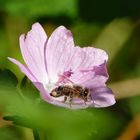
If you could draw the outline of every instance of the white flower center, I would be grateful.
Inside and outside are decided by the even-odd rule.
[[[50,92],[56,87],[55,83],[50,83],[50,82],[46,84],[44,85],[46,86],[44,86],[46,90]]]

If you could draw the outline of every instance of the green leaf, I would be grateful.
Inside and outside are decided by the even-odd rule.
[[[40,131],[44,133],[47,137],[48,139],[61,140],[65,140],[65,139],[69,140],[73,139],[74,140],[80,140],[95,139],[102,140],[103,138],[110,139],[114,138],[115,135],[119,133],[123,126],[126,121],[126,120],[122,118],[125,116],[121,116],[106,109],[97,109],[91,108],[93,109],[77,110],[72,110],[63,108],[48,104],[45,102],[35,103],[37,102],[29,99],[24,99],[26,100],[17,100],[13,102],[8,106],[7,110],[12,116],[8,118],[8,117],[5,118],[11,120],[15,123],[14,124],[34,129],[40,132]],[[112,122],[114,125],[113,129],[112,127]]]
[[[28,98],[32,100],[38,100],[40,96],[39,93],[39,92],[31,82],[32,81],[28,80],[29,79],[25,76],[22,80],[20,85],[21,91],[24,97],[25,95],[27,99]]]
[[[6,33],[4,29],[4,26],[1,25],[0,28],[0,68],[5,68],[6,61],[7,55],[8,55],[10,51],[9,50],[9,46],[8,42],[9,44],[8,39]]]
[[[4,127],[0,128],[0,139],[3,140],[11,140],[9,139],[16,140],[20,140],[18,139],[23,140],[23,138],[21,138],[22,134],[20,130],[14,126],[10,126],[8,127]]]
[[[107,51],[109,55],[109,62],[111,62],[114,58],[115,56],[120,50],[129,38],[132,33],[133,30],[135,26],[132,22],[131,20],[127,19],[123,18],[125,19],[116,19],[111,22],[107,25],[105,27],[102,31],[98,38],[97,39],[94,44],[97,46],[95,47],[101,48]]]
[[[27,17],[32,18],[30,17],[47,16],[55,16],[63,14],[73,17],[75,17],[77,13],[77,8],[76,6],[77,0],[45,0],[37,1],[39,0],[34,0],[30,1],[26,0],[22,1],[17,0],[13,1],[8,1],[5,6],[5,10],[10,14],[15,16],[15,15]]]
[[[0,85],[4,85],[8,87],[9,86],[14,86],[15,87],[17,85],[18,81],[15,75],[9,70],[2,70],[4,71],[0,71]]]
[[[89,23],[79,22],[75,24],[74,24],[71,29],[74,36],[75,44],[79,46],[91,46],[92,43],[97,39],[100,34],[101,30],[102,32],[103,25],[94,23]],[[94,47],[94,44],[93,45]]]
[[[112,81],[118,81],[124,79],[128,79],[129,76],[129,79],[133,79],[134,78],[139,77],[140,73],[140,59],[139,54],[140,50],[139,43],[140,43],[139,36],[139,26],[140,25],[136,26],[132,34],[131,32],[131,37],[125,43],[116,53],[114,57],[114,59],[110,64],[110,76]],[[117,72],[115,76],[114,74],[114,71]]]
[[[139,96],[135,96],[127,99],[127,103],[131,113],[132,113],[133,117],[134,116],[139,113],[140,113],[140,94]]]

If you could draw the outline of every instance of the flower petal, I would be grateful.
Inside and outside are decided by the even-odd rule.
[[[46,56],[48,71],[48,73],[50,81],[55,82],[58,80],[58,74],[62,74],[65,70],[68,62],[71,57],[71,51],[74,47],[73,37],[72,36],[71,32],[64,27],[65,26],[60,26],[54,31],[48,40],[46,50]]]
[[[28,32],[26,37],[23,35],[20,36],[20,46],[23,57],[25,62],[26,62],[27,66],[29,69],[33,74],[39,82],[47,83],[48,81],[48,77],[46,67],[44,54],[45,46],[47,39],[47,37],[43,29],[39,23],[35,23],[34,25],[33,23],[32,29]]]
[[[50,103],[58,106],[67,108],[72,109],[76,109],[74,110],[79,109],[84,109],[89,107],[89,105],[85,105],[84,103],[82,104],[74,104],[70,105],[70,103],[66,103],[55,101]]]
[[[116,102],[113,94],[111,89],[107,87],[100,87],[98,88],[97,88],[92,91],[90,92],[92,92],[91,95],[93,102],[92,106],[97,107],[97,108],[100,107],[107,107],[112,105],[116,103],[114,102]]]
[[[45,89],[43,84],[38,82],[33,82],[33,83],[35,86],[40,92],[41,96],[43,99],[44,100],[48,102],[51,102],[51,97],[50,99],[49,92],[48,93],[47,89]]]
[[[102,86],[105,86],[105,84],[108,79],[108,75],[106,67],[106,62],[104,62],[104,63],[98,66],[95,66],[91,69],[87,69],[75,72],[71,77],[70,80],[79,85],[81,85],[90,89]]]
[[[92,47],[84,47],[86,48],[75,47],[75,49],[73,53],[77,54],[75,55],[74,55],[72,60],[70,64],[71,64],[71,69],[77,70],[77,71],[86,69],[90,69],[94,67],[94,66],[98,66],[102,64],[106,61],[107,63],[108,57],[108,56],[104,50]],[[76,62],[77,63],[78,60],[79,66],[78,64],[76,69],[75,67]],[[80,64],[79,62],[80,59]]]
[[[36,82],[37,80],[27,67],[26,67],[18,61],[12,58],[8,57],[9,60],[18,66],[23,73],[33,82]]]
[[[89,89],[98,87],[103,86],[105,86],[105,82],[106,82],[108,78],[100,75],[96,75],[92,72],[88,72],[87,74],[81,74],[79,78],[79,79],[76,80],[78,81],[70,80],[75,82],[74,83],[78,84],[76,85],[81,85],[81,86],[89,88]]]
[[[98,66],[93,67],[93,71],[94,71],[96,75],[101,75],[107,77],[109,77],[107,70],[106,64],[106,60],[104,63]]]

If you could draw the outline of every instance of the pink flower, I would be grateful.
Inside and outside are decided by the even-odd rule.
[[[91,107],[106,107],[114,104],[115,100],[114,96],[109,88],[105,84],[108,79],[108,75],[106,67],[106,63],[108,58],[108,56],[105,51],[96,48],[90,47],[81,48],[74,45],[73,38],[71,32],[63,26],[58,27],[52,34],[48,39],[47,35],[39,23],[34,23],[32,29],[28,32],[26,36],[24,34],[20,36],[20,47],[22,55],[26,64],[24,65],[18,61],[12,58],[7,58],[11,61],[17,65],[20,69],[31,81],[40,92],[42,98],[49,103],[56,105],[74,109],[77,109]],[[78,87],[81,90],[77,90]]]

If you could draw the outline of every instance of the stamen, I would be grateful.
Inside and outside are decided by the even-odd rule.
[[[64,83],[69,83],[69,81],[72,85],[73,84],[75,83],[68,78],[74,73],[71,71],[72,70],[68,71],[67,71],[62,74],[63,75],[59,74],[59,79],[57,83],[57,84],[61,83],[66,84]]]

